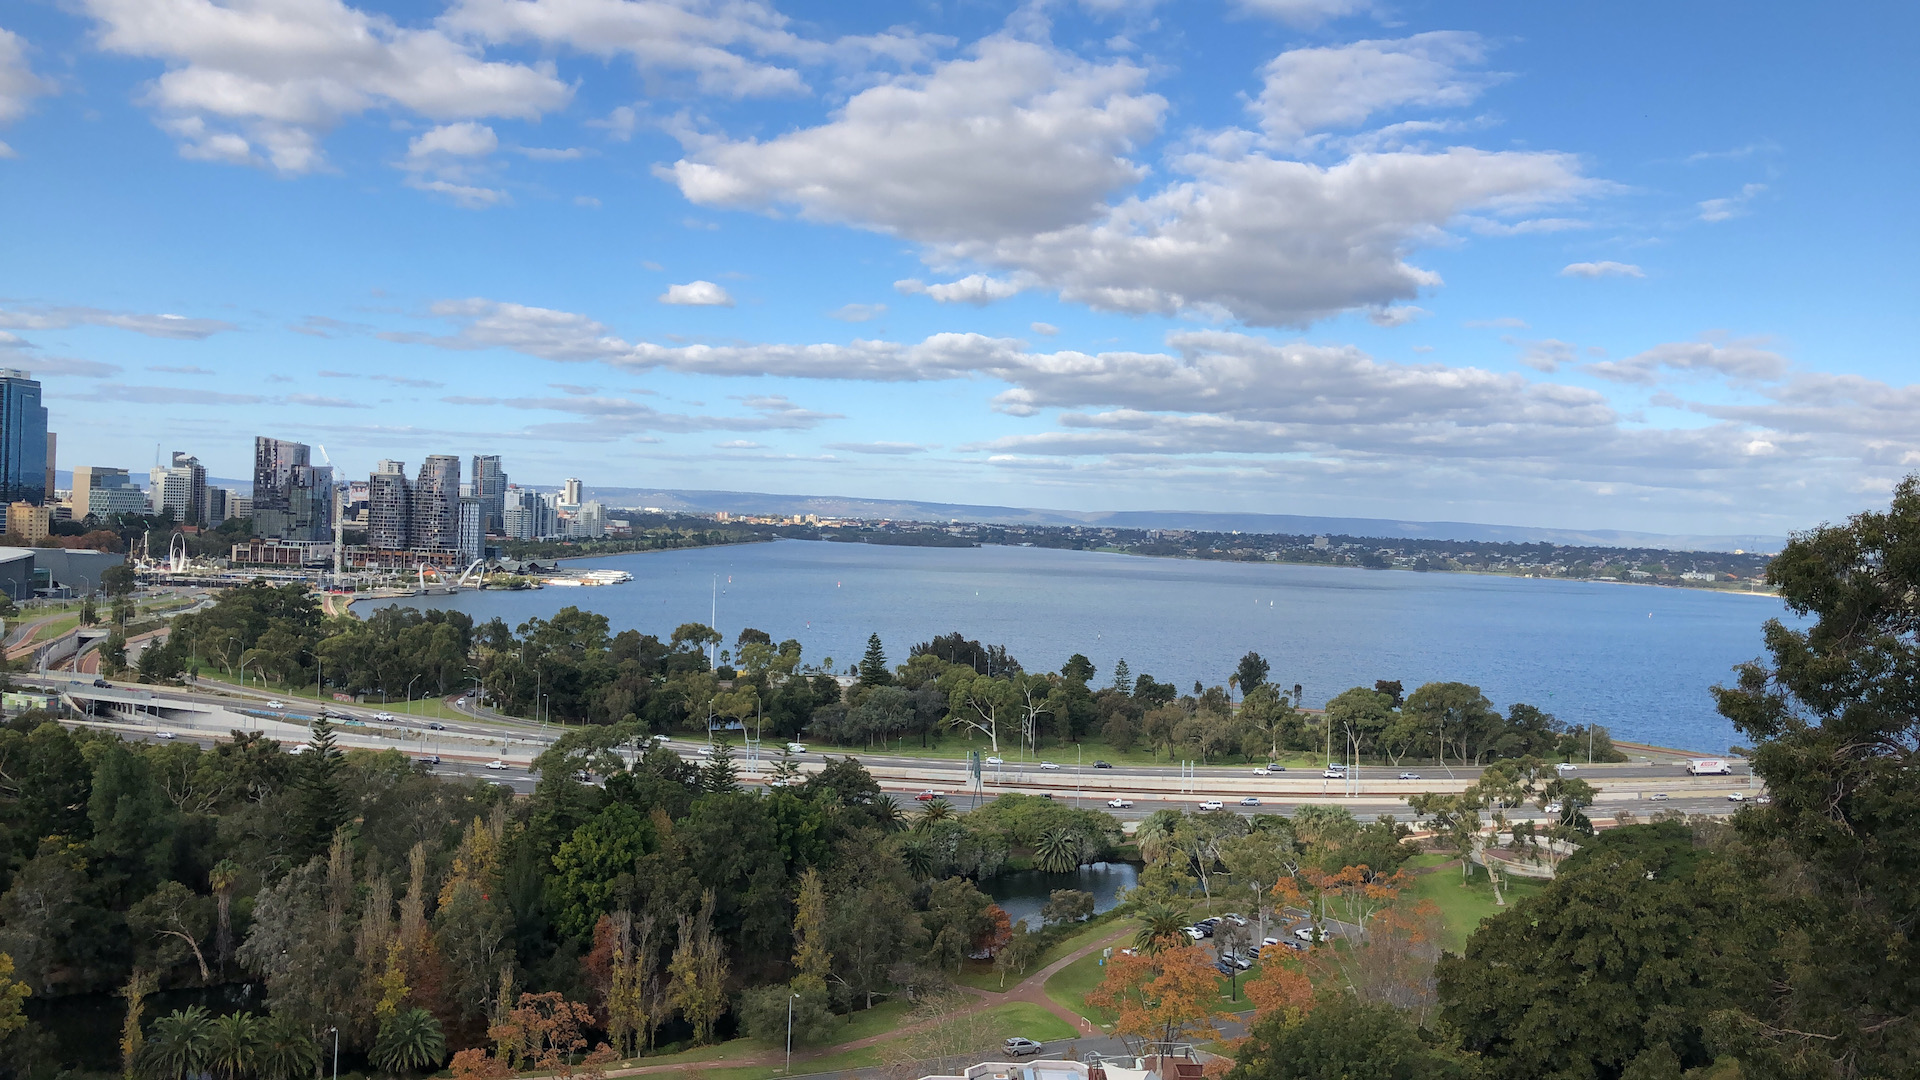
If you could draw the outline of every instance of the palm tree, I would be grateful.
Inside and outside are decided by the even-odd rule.
[[[1134,938],[1134,948],[1143,953],[1155,953],[1184,936],[1185,915],[1178,909],[1168,904],[1153,904],[1142,908],[1138,915],[1140,926]]]
[[[899,842],[897,852],[904,866],[914,881],[918,882],[929,880],[935,873],[935,858],[931,846],[922,837],[910,836]]]
[[[264,1021],[256,1061],[260,1080],[304,1080],[318,1072],[322,1051],[310,1033],[290,1017],[278,1013]]]
[[[935,798],[929,802],[915,820],[915,831],[924,831],[932,825],[952,818],[954,814],[953,807],[945,799]]]
[[[873,814],[881,830],[888,833],[899,832],[906,828],[907,822],[906,814],[898,804],[889,799],[882,799],[873,804]]]
[[[388,1018],[381,1026],[371,1057],[375,1064],[391,1073],[437,1067],[445,1057],[445,1041],[439,1022],[425,1009],[416,1007],[397,1012]]]
[[[143,1050],[142,1074],[155,1080],[183,1080],[206,1069],[211,1028],[210,1016],[203,1007],[196,1005],[155,1019]]]
[[[1174,833],[1180,822],[1183,813],[1177,810],[1164,809],[1155,811],[1142,821],[1135,834],[1135,840],[1143,859],[1149,863],[1158,862],[1171,851]]]
[[[1080,848],[1079,839],[1069,828],[1055,827],[1044,832],[1035,848],[1037,864],[1042,871],[1060,873],[1074,870],[1080,863]]]
[[[258,1017],[245,1013],[235,1013],[212,1020],[208,1044],[207,1063],[213,1073],[224,1080],[237,1080],[254,1072],[258,1066],[262,1039],[262,1023]]]
[[[233,945],[231,923],[231,904],[233,893],[241,875],[241,867],[231,859],[222,859],[211,868],[210,882],[217,901],[216,962],[223,976],[231,957]]]

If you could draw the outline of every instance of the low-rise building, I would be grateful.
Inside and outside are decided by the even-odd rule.
[[[23,502],[15,502],[8,505],[6,520],[6,532],[25,540],[31,545],[40,543],[50,535],[51,507]]]

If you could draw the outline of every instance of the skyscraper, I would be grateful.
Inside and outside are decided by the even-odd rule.
[[[102,523],[109,515],[121,513],[144,513],[146,506],[145,496],[131,481],[126,469],[93,466],[77,466],[73,471],[73,486],[71,500],[74,520],[84,520],[91,517]]]
[[[483,527],[484,511],[481,497],[476,495],[459,496],[458,505],[458,547],[463,559],[470,562],[482,558],[484,554],[484,531]]]
[[[0,367],[0,506],[18,501],[42,506],[50,494],[46,479],[50,469],[48,461],[48,413],[41,403],[41,385],[26,371]]]
[[[325,541],[331,538],[333,491],[331,467],[315,467],[310,464],[310,448],[305,444],[256,436],[252,513],[256,536],[303,541]]]
[[[507,476],[504,472],[499,455],[473,455],[472,460],[471,486],[473,494],[481,500],[483,517],[482,526],[485,531],[498,534],[503,530],[504,496],[507,485]]]
[[[411,509],[411,494],[403,462],[382,459],[369,479],[368,526],[368,546],[376,549],[401,550],[409,548]]]
[[[208,525],[206,471],[196,457],[176,451],[172,454],[170,466],[156,468],[150,471],[150,486],[153,512],[157,514],[171,508],[175,522]]]
[[[452,455],[429,455],[423,463],[412,489],[409,522],[409,546],[416,549],[456,549],[459,545],[459,527],[458,506],[460,482],[460,459]]]
[[[563,490],[559,501],[562,505],[571,506],[579,506],[582,501],[582,482],[576,478],[567,478],[564,482]]]
[[[50,504],[54,501],[56,488],[57,435],[49,431],[46,442],[45,483],[45,501]]]

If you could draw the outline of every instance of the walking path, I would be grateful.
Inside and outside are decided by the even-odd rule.
[[[815,1059],[874,1046],[969,1014],[1012,1003],[1028,1003],[1040,1006],[1069,1024],[1084,1037],[1101,1034],[1097,1027],[1080,1015],[1059,1005],[1046,995],[1044,988],[1047,980],[1070,964],[1096,951],[1132,935],[1135,929],[1127,927],[1080,948],[1041,969],[1003,993],[963,988],[977,997],[974,1002],[948,1015],[863,1038],[833,1045],[794,1052],[795,1067]],[[700,1070],[718,1067],[774,1067],[784,1063],[784,1055],[777,1051],[755,1051],[737,1056],[721,1056],[697,1062],[684,1062],[608,1070],[607,1077],[618,1077]]]

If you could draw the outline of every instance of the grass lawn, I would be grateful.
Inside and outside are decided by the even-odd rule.
[[[1115,1018],[1113,1013],[1087,1005],[1085,996],[1098,986],[1105,974],[1101,955],[1097,952],[1080,959],[1064,968],[1047,981],[1044,988],[1049,998],[1056,1003],[1102,1026],[1112,1023]]]
[[[1079,930],[1051,946],[1034,962],[1025,975],[1009,974],[1005,986],[1001,985],[1000,976],[991,962],[968,960],[955,978],[956,982],[977,989],[993,993],[1005,992],[1047,966],[1078,949],[1098,941],[1123,929],[1131,928],[1130,915],[1121,915],[1119,908],[1092,919]]]
[[[924,748],[911,740],[885,745],[840,747],[829,743],[809,744],[812,751],[859,757],[878,754],[935,760],[962,760],[970,750],[979,750],[984,758],[993,752],[986,740],[936,739],[932,746]],[[1096,760],[1104,760],[1117,765],[1176,765],[1181,759],[1138,747],[1122,751],[1091,739],[1079,745],[1078,760],[1083,768],[1091,770]],[[1033,768],[1041,761],[1052,761],[1068,772],[1076,765],[1076,747],[1070,744],[1040,748],[1036,754],[1027,754],[1018,746],[1003,746],[999,754],[1008,763],[1003,767],[1010,771],[1023,763]],[[1317,766],[1319,759],[1314,755],[1284,751],[1275,761],[1290,768],[1307,768]],[[1249,769],[1265,763],[1265,759],[1241,761],[1224,759],[1212,765],[1226,767],[1244,765]]]
[[[396,722],[405,723],[409,715],[418,720],[472,720],[470,716],[449,707],[438,697],[414,698],[410,706],[403,700],[393,701],[383,706],[376,697],[356,704],[358,708],[384,709],[392,714]],[[331,689],[323,695],[312,686],[281,687],[259,681],[250,677],[246,689],[271,694],[281,698],[316,702],[320,704],[334,704]],[[237,685],[216,669],[204,669],[200,680],[207,685],[232,687]],[[254,703],[252,707],[260,707],[261,703]]]
[[[1464,885],[1459,868],[1452,867],[1417,876],[1413,885],[1402,896],[1415,902],[1422,899],[1432,900],[1440,910],[1445,928],[1443,947],[1457,953],[1463,951],[1467,939],[1483,919],[1505,910],[1494,903],[1493,891],[1483,868],[1475,866]],[[1546,883],[1510,877],[1503,891],[1509,906],[1541,889]],[[1420,856],[1409,865],[1419,865],[1421,860],[1428,860],[1424,865],[1433,865],[1450,860],[1448,856]]]

